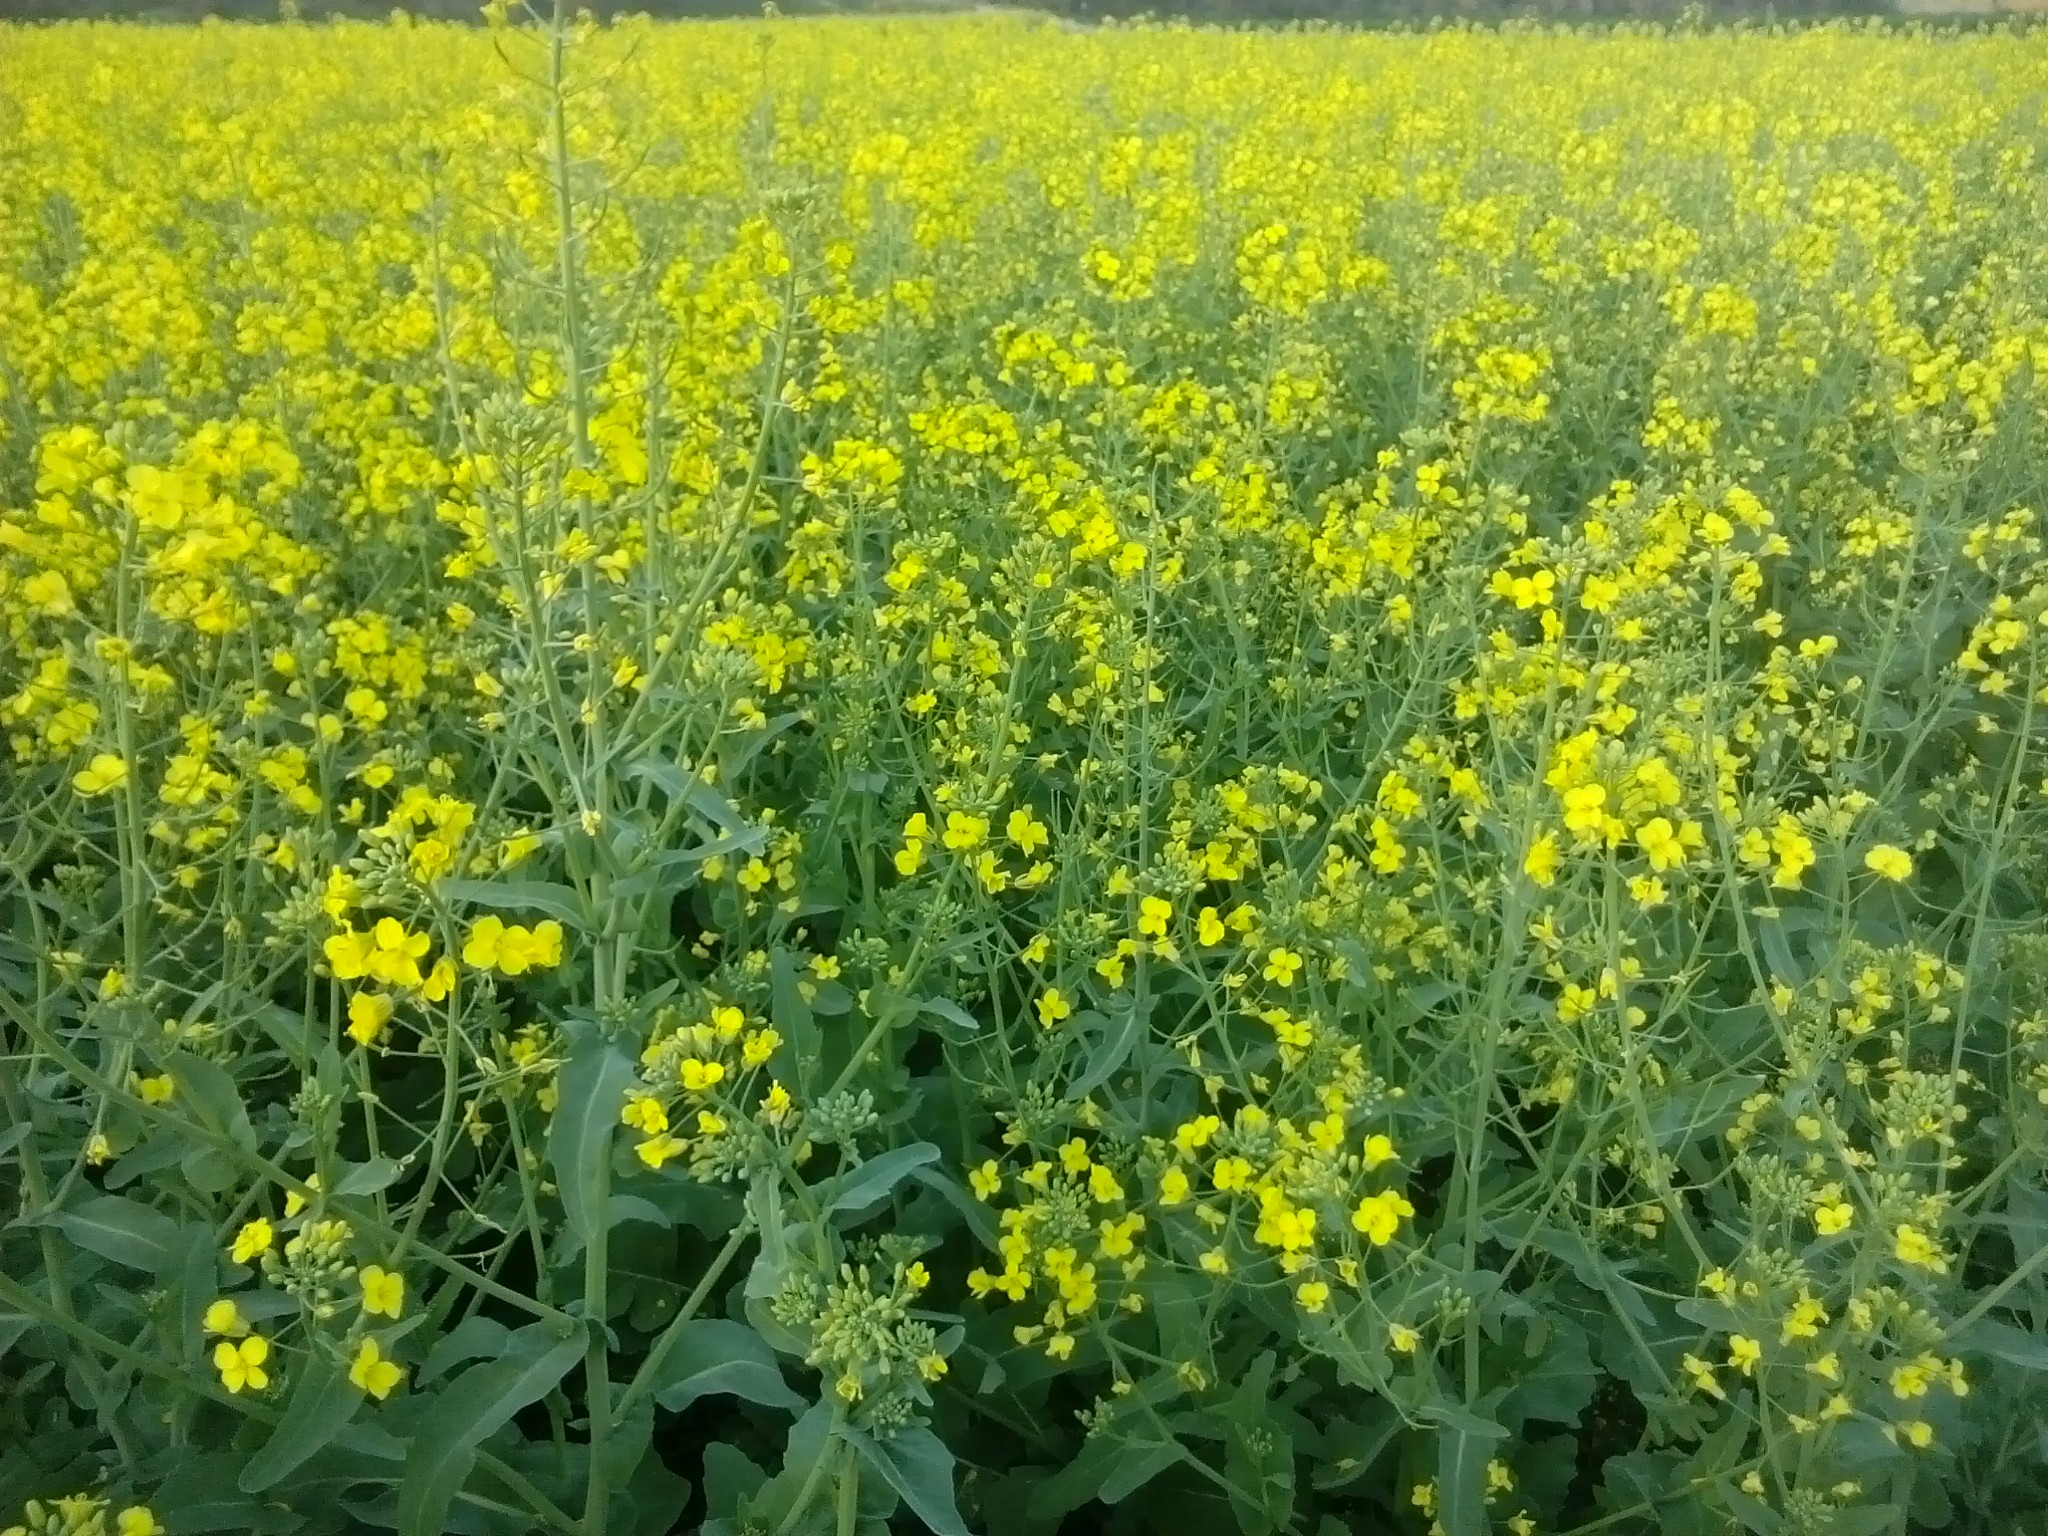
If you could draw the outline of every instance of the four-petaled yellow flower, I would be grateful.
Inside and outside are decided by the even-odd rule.
[[[94,756],[87,765],[73,777],[73,786],[83,795],[91,797],[109,793],[125,783],[129,774],[128,764],[118,755],[101,753]]]
[[[1887,880],[1901,882],[1909,878],[1913,871],[1913,864],[1910,854],[1905,850],[1889,844],[1877,844],[1866,853],[1864,861],[1866,868]]]
[[[1304,962],[1300,954],[1284,947],[1273,947],[1268,952],[1263,972],[1266,979],[1284,987],[1292,985]]]
[[[366,1336],[360,1344],[349,1371],[349,1381],[361,1391],[381,1402],[399,1385],[404,1373],[402,1367],[383,1356],[377,1340]]]
[[[1056,986],[1046,990],[1036,1001],[1036,1011],[1042,1027],[1050,1029],[1073,1014],[1072,1004]]]
[[[1398,1191],[1388,1190],[1362,1199],[1351,1217],[1353,1227],[1365,1236],[1373,1246],[1383,1246],[1392,1241],[1396,1234],[1401,1220],[1415,1215],[1414,1206]]]
[[[245,1390],[262,1391],[269,1385],[269,1377],[264,1368],[270,1353],[269,1341],[259,1335],[252,1335],[237,1342],[222,1341],[215,1348],[213,1360],[224,1387],[231,1393],[238,1394]]]
[[[233,1261],[239,1264],[245,1264],[269,1251],[274,1243],[274,1229],[267,1219],[259,1217],[248,1222],[239,1229],[232,1245],[231,1254]]]
[[[403,1304],[404,1282],[402,1273],[384,1269],[380,1266],[373,1264],[363,1267],[358,1277],[362,1292],[362,1306],[365,1313],[379,1314],[395,1320],[400,1316]]]

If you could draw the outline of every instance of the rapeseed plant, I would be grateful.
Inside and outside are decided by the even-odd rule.
[[[493,0],[486,23],[12,30],[0,67],[0,670],[7,923],[0,939],[0,1157],[16,1214],[0,1235],[0,1475],[31,1533],[395,1529],[705,1532],[1048,1531],[1093,1500],[1135,1526],[1476,1531],[1959,1528],[2048,1509],[2036,1448],[2048,1066],[2044,877],[2048,283],[2040,36],[2017,27],[1231,33],[1153,25],[1070,31],[1015,17],[669,25]]]

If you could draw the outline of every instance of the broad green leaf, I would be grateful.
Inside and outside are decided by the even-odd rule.
[[[1975,1352],[1983,1352],[2007,1363],[2027,1370],[2048,1371],[2048,1340],[1987,1317],[1974,1325],[1959,1341],[1962,1348]]]
[[[701,1397],[725,1393],[770,1407],[800,1409],[805,1401],[785,1384],[773,1350],[752,1328],[725,1319],[696,1319],[682,1327],[663,1362],[655,1386],[655,1398],[666,1408],[679,1411]]]
[[[1072,1460],[1037,1485],[1028,1496],[1028,1512],[1033,1520],[1055,1524],[1064,1516],[1098,1497],[1106,1481],[1115,1475],[1123,1455],[1122,1444],[1108,1435],[1087,1438]]]
[[[449,1382],[420,1420],[397,1503],[400,1536],[441,1536],[449,1508],[472,1470],[477,1449],[519,1410],[545,1396],[584,1355],[586,1340],[579,1334],[559,1335],[546,1325],[535,1323],[512,1334],[502,1357],[473,1366]]]
[[[860,1430],[846,1429],[840,1431],[865,1462],[874,1468],[934,1536],[969,1536],[957,1510],[953,1482],[954,1456],[930,1429],[919,1426],[878,1442]]]
[[[264,1445],[250,1458],[238,1481],[243,1492],[260,1493],[281,1481],[330,1442],[353,1416],[364,1395],[347,1380],[346,1367],[337,1359],[315,1356],[301,1365],[283,1416]]]
[[[984,1025],[956,1003],[944,998],[933,997],[924,999],[919,1003],[922,1011],[940,1020],[943,1026],[942,1031],[947,1038],[957,1040],[971,1039],[983,1033]]]
[[[1340,1418],[1324,1427],[1323,1445],[1312,1474],[1315,1487],[1325,1489],[1342,1487],[1369,1471],[1403,1425],[1395,1406],[1382,1400],[1363,1403],[1359,1420]]]
[[[379,1156],[361,1164],[350,1165],[335,1184],[334,1193],[337,1197],[370,1195],[390,1187],[397,1179],[401,1171],[398,1163],[391,1158]]]
[[[415,1377],[415,1387],[425,1387],[467,1360],[498,1356],[506,1350],[512,1332],[503,1324],[488,1317],[474,1316],[465,1320],[437,1341]]]
[[[179,1224],[159,1211],[123,1196],[102,1195],[87,1199],[74,1208],[57,1214],[50,1220],[76,1245],[124,1266],[153,1273],[160,1271],[178,1255]]]
[[[255,1133],[235,1082],[225,1069],[209,1060],[178,1051],[166,1058],[165,1069],[177,1085],[177,1106],[216,1137],[250,1150],[256,1146]]]
[[[531,881],[490,881],[453,879],[436,882],[435,893],[447,901],[501,911],[520,913],[538,912],[562,922],[565,926],[584,931],[589,929],[581,898],[573,888],[558,883]]]
[[[705,1448],[703,1459],[703,1484],[708,1512],[715,1518],[735,1520],[739,1514],[741,1501],[752,1497],[767,1479],[767,1473],[736,1447],[722,1442],[716,1442]]]
[[[549,1130],[548,1151],[570,1232],[580,1241],[588,1243],[597,1220],[608,1214],[603,1203],[608,1162],[626,1089],[637,1078],[631,1061],[592,1024],[579,1022],[569,1025],[570,1052],[560,1074],[559,1101]]]
[[[1490,1529],[1485,1504],[1487,1463],[1492,1457],[1497,1443],[1508,1435],[1503,1426],[1451,1405],[1438,1405],[1429,1415],[1437,1422],[1437,1462],[1438,1518],[1447,1536],[1482,1536]]]
[[[939,1161],[940,1150],[931,1143],[921,1142],[888,1151],[848,1171],[826,1186],[825,1214],[846,1210],[861,1210],[879,1201],[915,1169]]]
[[[1118,1503],[1157,1476],[1184,1460],[1187,1454],[1176,1440],[1163,1442],[1126,1444],[1122,1456],[1102,1483],[1098,1496],[1106,1504]]]
[[[1118,1006],[1104,1021],[1101,1032],[1090,1051],[1083,1072],[1066,1087],[1065,1098],[1071,1102],[1081,1100],[1108,1081],[1126,1062],[1144,1031],[1144,1017],[1136,1007],[1126,1003]]]

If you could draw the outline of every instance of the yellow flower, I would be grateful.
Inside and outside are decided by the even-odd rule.
[[[1042,1027],[1050,1029],[1073,1014],[1072,1003],[1062,994],[1058,987],[1049,988],[1036,1000],[1036,1011]]]
[[[989,826],[987,818],[960,811],[949,811],[942,841],[948,849],[964,852],[978,848],[986,839]]]
[[[285,1213],[288,1218],[297,1217],[307,1204],[307,1198],[295,1189],[288,1189],[285,1194]],[[308,1175],[304,1182],[307,1188],[317,1191],[322,1187],[319,1174],[315,1172]]]
[[[394,1002],[388,994],[357,991],[348,1000],[349,1023],[346,1032],[359,1046],[369,1047],[380,1039],[395,1010]]]
[[[368,966],[377,949],[374,933],[355,931],[352,926],[344,925],[341,932],[328,938],[323,945],[323,952],[336,979],[345,981],[359,979],[368,973]]]
[[[404,1374],[401,1367],[383,1356],[376,1339],[366,1337],[361,1342],[349,1370],[349,1380],[357,1388],[379,1401],[384,1400],[399,1384]]]
[[[668,1129],[669,1123],[666,1113],[659,1101],[643,1093],[628,1098],[620,1112],[621,1123],[646,1135],[658,1134]]]
[[[1172,915],[1172,904],[1159,896],[1146,896],[1140,903],[1140,914],[1137,927],[1140,935],[1153,938],[1164,938]]]
[[[507,926],[494,914],[488,914],[471,925],[462,953],[462,963],[475,969],[484,970],[493,968],[498,963],[500,948]]]
[[[715,1060],[709,1061],[689,1056],[680,1062],[678,1070],[681,1083],[686,1091],[696,1093],[708,1092],[724,1080],[726,1073],[723,1064]]]
[[[1275,947],[1269,950],[1262,974],[1269,980],[1281,986],[1291,986],[1303,963],[1303,958],[1297,953],[1284,947]]]
[[[1756,1340],[1740,1333],[1731,1335],[1728,1364],[1746,1375],[1751,1375],[1762,1356],[1761,1344]]]
[[[976,1198],[987,1202],[1001,1189],[1002,1177],[999,1165],[994,1159],[988,1159],[969,1173],[970,1186]]]
[[[259,1335],[252,1335],[236,1343],[224,1341],[216,1346],[213,1359],[223,1385],[231,1393],[238,1394],[244,1390],[262,1391],[268,1386],[269,1378],[263,1367],[268,1359],[270,1347],[268,1341]]]
[[[1197,936],[1199,943],[1205,947],[1213,947],[1222,943],[1226,935],[1226,926],[1214,906],[1206,906],[1200,909],[1197,920]]]
[[[1555,880],[1559,857],[1558,841],[1553,833],[1545,832],[1532,842],[1523,862],[1524,873],[1536,884],[1543,887],[1550,887]]]
[[[1821,1303],[1803,1291],[1783,1320],[1781,1331],[1781,1342],[1789,1343],[1796,1339],[1817,1337],[1819,1326],[1826,1323],[1829,1315]]]
[[[687,1142],[670,1134],[663,1133],[644,1140],[636,1148],[636,1153],[643,1164],[652,1169],[659,1169],[670,1159],[687,1150]]]
[[[118,755],[102,753],[94,756],[85,768],[74,776],[73,785],[81,794],[91,797],[109,793],[125,783],[129,774],[128,764]]]
[[[1710,1363],[1689,1352],[1681,1358],[1681,1365],[1695,1390],[1717,1399],[1725,1399],[1725,1391],[1721,1386]]]
[[[237,1339],[249,1331],[249,1325],[235,1301],[229,1298],[219,1298],[208,1305],[203,1318],[203,1328],[207,1332]]]
[[[274,1241],[274,1231],[268,1220],[260,1217],[252,1220],[239,1229],[232,1246],[231,1255],[235,1263],[244,1264],[270,1251]]]
[[[1380,1133],[1373,1133],[1365,1139],[1362,1158],[1365,1169],[1371,1171],[1397,1156],[1396,1148],[1390,1137]]]
[[[1353,1227],[1365,1236],[1373,1246],[1384,1246],[1396,1236],[1401,1219],[1414,1216],[1414,1207],[1399,1191],[1387,1190],[1365,1198],[1354,1211],[1351,1219]]]
[[[1390,1349],[1399,1354],[1413,1354],[1420,1344],[1421,1336],[1418,1330],[1405,1324],[1391,1324],[1388,1331],[1388,1341]]]
[[[1035,819],[1028,810],[1021,808],[1012,811],[1009,816],[1006,829],[1009,838],[1027,857],[1046,845],[1049,839],[1046,827]]]
[[[1936,1242],[1913,1224],[1900,1224],[1895,1228],[1894,1239],[1895,1254],[1902,1262],[1927,1269],[1937,1274],[1947,1274],[1948,1263]]]
[[[404,1282],[402,1273],[387,1271],[375,1264],[363,1267],[358,1277],[362,1292],[362,1308],[367,1313],[383,1315],[395,1320],[400,1316],[403,1304]]]
[[[1847,1229],[1853,1223],[1854,1207],[1844,1199],[1831,1202],[1824,1202],[1816,1208],[1813,1217],[1817,1233],[1823,1237],[1835,1235]]]
[[[1909,878],[1913,871],[1913,862],[1908,852],[1890,844],[1877,844],[1866,853],[1864,863],[1867,869],[1890,881],[1901,882]]]
[[[116,1515],[116,1536],[165,1536],[165,1528],[146,1506],[137,1505],[124,1508]]]
[[[1303,1283],[1297,1288],[1296,1297],[1303,1310],[1312,1314],[1321,1312],[1327,1304],[1330,1294],[1330,1288],[1327,1283],[1319,1280],[1312,1280]]]

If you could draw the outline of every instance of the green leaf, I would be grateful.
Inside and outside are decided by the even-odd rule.
[[[1966,1351],[1986,1353],[2011,1365],[2027,1370],[2048,1371],[2048,1341],[1987,1317],[1974,1325],[1959,1341],[1959,1346]]]
[[[607,1214],[602,1196],[615,1130],[627,1087],[637,1079],[632,1063],[593,1024],[576,1020],[565,1027],[570,1037],[570,1054],[560,1073],[559,1101],[549,1131],[548,1152],[571,1234],[587,1244],[597,1221]]]
[[[1152,1479],[1184,1460],[1187,1454],[1176,1440],[1149,1443],[1135,1442],[1124,1445],[1124,1452],[1102,1484],[1098,1496],[1104,1503],[1113,1504],[1120,1502]]]
[[[708,1513],[715,1518],[734,1521],[739,1514],[742,1501],[751,1498],[767,1479],[767,1473],[736,1447],[722,1442],[716,1442],[706,1447],[703,1458],[703,1483]]]
[[[224,1068],[206,1059],[180,1052],[169,1055],[164,1067],[177,1085],[178,1105],[213,1136],[247,1149],[255,1149],[256,1135],[234,1081]]]
[[[941,1031],[948,1039],[961,1040],[971,1039],[983,1033],[984,1025],[956,1003],[944,998],[933,997],[922,1000],[919,1005],[922,1011],[940,1020],[943,1026]]]
[[[507,1348],[511,1334],[504,1324],[488,1317],[472,1316],[444,1335],[434,1346],[415,1376],[415,1386],[423,1388],[467,1360],[502,1355]]]
[[[772,1349],[751,1327],[723,1319],[697,1319],[683,1326],[663,1363],[655,1387],[655,1397],[664,1408],[679,1411],[702,1397],[723,1393],[770,1407],[796,1409],[805,1403],[784,1381]]]
[[[1083,1072],[1066,1089],[1065,1097],[1070,1103],[1084,1098],[1109,1080],[1125,1063],[1144,1031],[1144,1018],[1134,1005],[1123,1004],[1105,1019],[1101,1033],[1090,1052]]]
[[[863,1209],[876,1203],[915,1169],[939,1161],[940,1150],[931,1143],[921,1142],[886,1152],[844,1173],[826,1187],[825,1213]]]
[[[179,1224],[153,1208],[122,1196],[102,1195],[84,1201],[74,1209],[56,1214],[51,1220],[75,1245],[125,1266],[154,1273],[163,1269],[177,1256]]]
[[[1362,1421],[1339,1417],[1325,1427],[1322,1446],[1312,1475],[1315,1488],[1331,1489],[1345,1486],[1369,1471],[1402,1426],[1401,1417],[1392,1404],[1382,1401],[1368,1401],[1361,1407]]]
[[[585,1354],[585,1339],[579,1334],[560,1335],[544,1324],[533,1324],[511,1335],[504,1356],[472,1367],[451,1381],[420,1419],[398,1499],[399,1536],[441,1536],[449,1509],[470,1473],[478,1447],[521,1409],[545,1396]]]
[[[344,1366],[337,1360],[315,1356],[302,1366],[283,1415],[272,1434],[243,1469],[237,1485],[246,1493],[259,1493],[279,1483],[330,1442],[350,1420],[363,1396],[347,1379]]]
[[[391,1186],[401,1173],[400,1165],[392,1158],[380,1156],[358,1165],[346,1165],[346,1172],[337,1180],[334,1190],[335,1197],[344,1197],[374,1194]]]
[[[448,901],[503,911],[542,913],[578,930],[587,931],[590,926],[585,916],[581,899],[573,888],[558,883],[531,881],[504,882],[458,879],[438,881],[435,886],[436,894]]]
[[[867,1463],[874,1468],[935,1536],[969,1536],[956,1507],[953,1483],[954,1456],[929,1428],[920,1427],[903,1431],[879,1443],[860,1430],[842,1429],[841,1433]]]
[[[1429,1414],[1440,1426],[1437,1433],[1437,1480],[1440,1522],[1447,1536],[1483,1536],[1489,1529],[1485,1503],[1487,1462],[1492,1458],[1495,1443],[1508,1435],[1503,1426],[1450,1405],[1439,1405]]]

